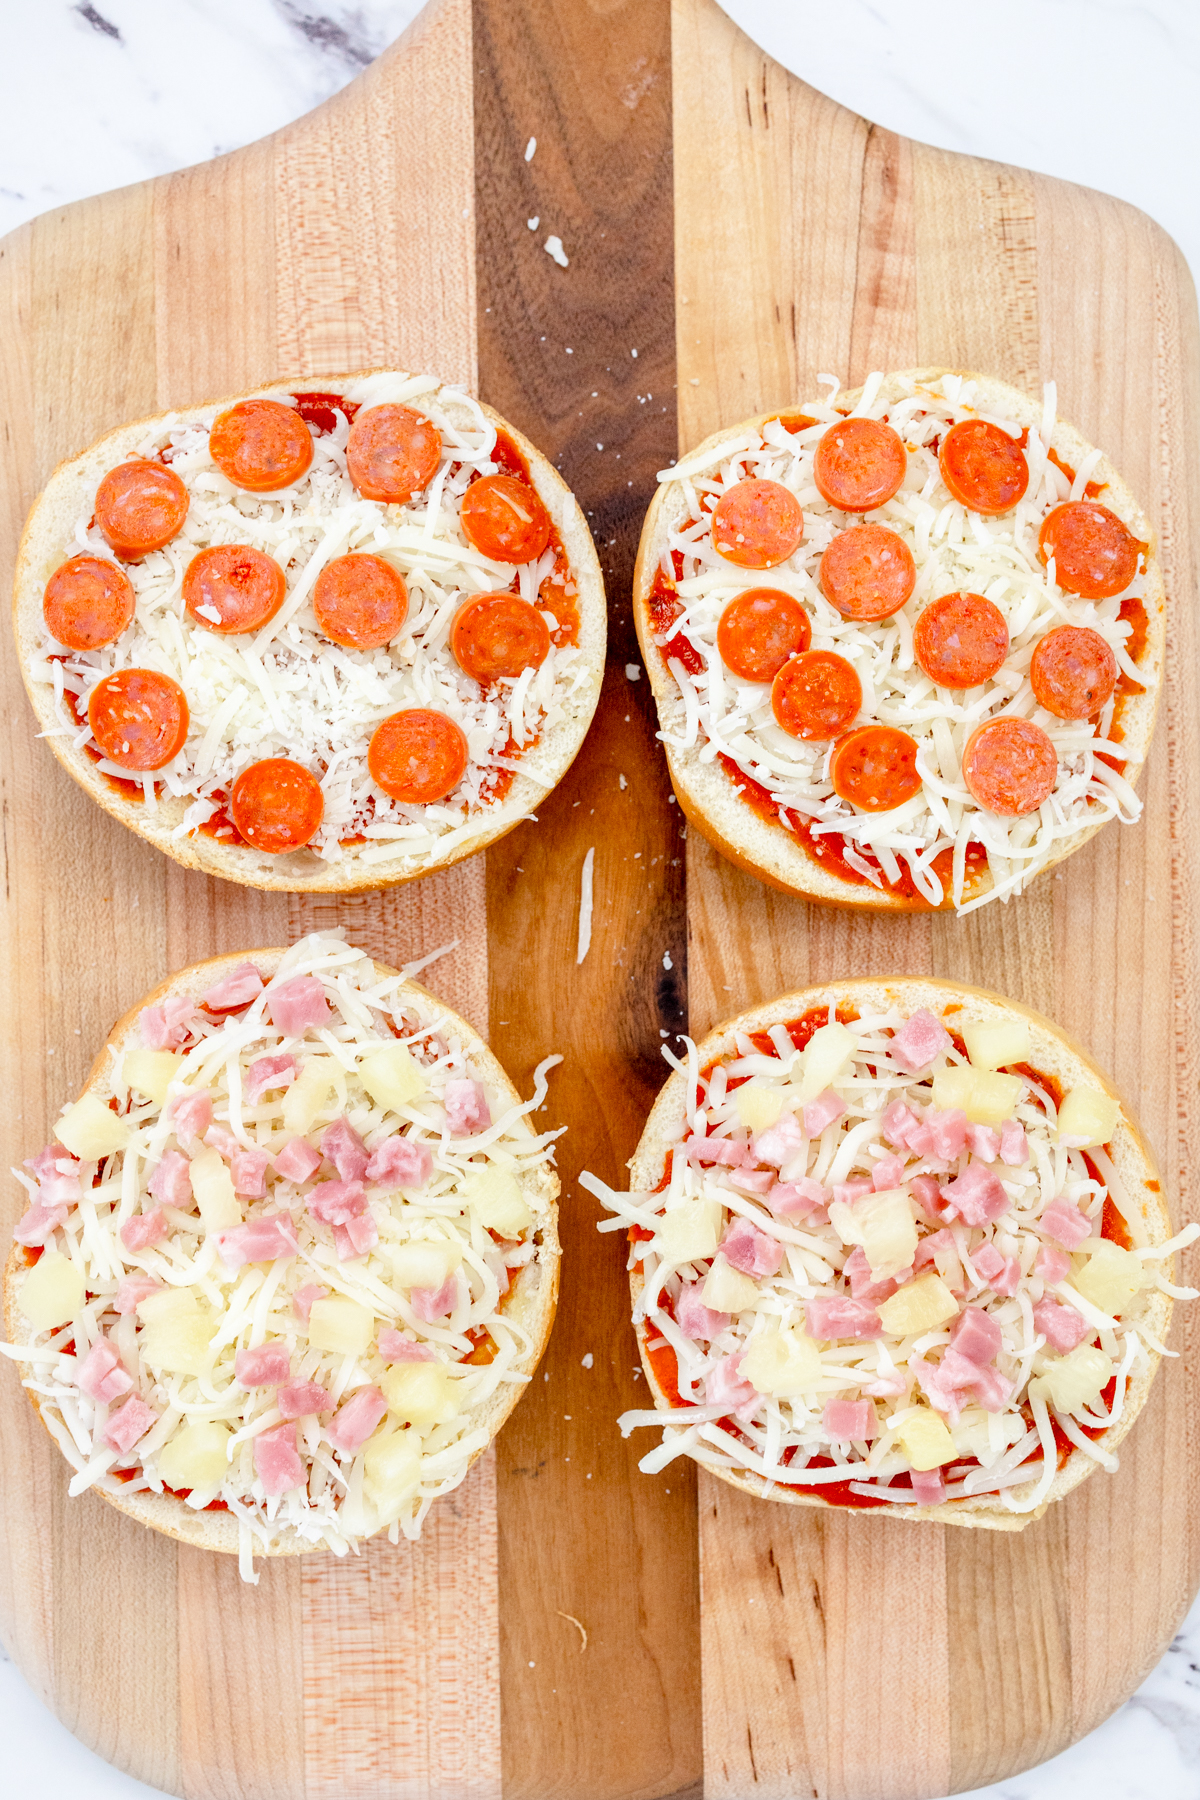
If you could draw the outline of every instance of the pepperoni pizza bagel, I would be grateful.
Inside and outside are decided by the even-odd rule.
[[[599,698],[607,627],[602,579],[588,528],[571,494],[545,457],[488,407],[431,376],[379,371],[292,381],[123,426],[57,469],[31,511],[18,557],[14,605],[20,664],[41,728],[63,765],[110,813],[186,865],[261,888],[347,893],[408,880],[472,854],[513,827],[567,771]]]
[[[640,1464],[649,1473],[686,1454],[748,1493],[773,1500],[1006,1530],[1021,1529],[1098,1467],[1116,1469],[1115,1450],[1146,1400],[1176,1298],[1195,1297],[1169,1280],[1174,1251],[1200,1234],[1197,1224],[1175,1237],[1151,1154],[1124,1102],[1090,1059],[1040,1014],[976,989],[925,978],[837,981],[759,1005],[691,1045],[658,1097],[631,1165],[631,1193],[614,1193],[588,1176],[585,1182],[617,1216],[600,1229],[629,1229],[634,1324],[655,1410],[625,1414],[621,1427],[659,1426],[664,1439]]]
[[[1003,382],[969,372],[928,369],[871,378],[863,389],[729,427],[664,472],[644,526],[635,577],[635,616],[675,789],[688,818],[732,861],[778,887],[815,900],[890,910],[955,907],[961,914],[1012,895],[1080,846],[1111,816],[1133,821],[1142,810],[1135,788],[1151,737],[1163,671],[1165,598],[1151,527],[1114,467],[1056,415],[1053,387],[1040,407]]]
[[[79,1099],[56,1121],[55,1138],[17,1176],[30,1193],[5,1271],[6,1354],[18,1363],[34,1406],[72,1468],[71,1494],[91,1488],[138,1521],[202,1548],[237,1553],[248,1579],[254,1555],[350,1549],[374,1534],[417,1536],[432,1500],[458,1486],[514,1407],[544,1349],[555,1313],[559,1257],[552,1131],[535,1135],[525,1121],[545,1099],[544,1063],[526,1103],[475,1030],[424,989],[326,932],[281,949],[218,958],[180,971],[116,1024]]]

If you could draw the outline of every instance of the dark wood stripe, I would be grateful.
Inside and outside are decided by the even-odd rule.
[[[505,1794],[665,1795],[691,1789],[700,1775],[699,1630],[694,1471],[677,1465],[654,1479],[637,1473],[638,1444],[618,1438],[616,1414],[645,1401],[628,1314],[624,1243],[595,1234],[598,1207],[576,1184],[582,1166],[617,1185],[664,1073],[660,1044],[686,1026],[683,823],[670,799],[648,682],[626,674],[640,659],[630,613],[630,584],[640,525],[660,468],[676,455],[669,0],[476,0],[474,14],[480,391],[554,460],[588,514],[608,584],[611,643],[600,712],[572,772],[529,823],[487,853],[491,1043],[519,1083],[546,1053],[563,1053],[544,1119],[570,1126],[559,1153],[565,1257],[559,1318],[543,1369],[498,1443]],[[595,915],[591,952],[575,965],[581,868],[588,848],[595,847]],[[543,247],[548,235],[560,236],[570,263],[560,268]],[[577,1617],[588,1630],[587,1651],[565,1615]]]

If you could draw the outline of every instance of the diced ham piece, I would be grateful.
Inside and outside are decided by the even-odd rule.
[[[33,1158],[25,1160],[23,1166],[33,1173],[40,1185],[44,1186],[48,1182],[60,1176],[68,1177],[74,1180],[77,1187],[80,1168],[80,1162],[68,1154],[62,1145],[48,1144]]]
[[[877,1435],[878,1427],[875,1406],[868,1400],[853,1401],[834,1399],[826,1403],[822,1415],[822,1424],[832,1439],[844,1442],[870,1440]]]
[[[254,1061],[247,1070],[244,1082],[246,1096],[251,1104],[257,1104],[263,1094],[269,1091],[290,1086],[296,1078],[298,1070],[295,1058],[289,1055],[263,1056]]]
[[[75,1380],[80,1389],[96,1401],[109,1403],[121,1395],[129,1392],[133,1385],[132,1379],[124,1369],[115,1346],[106,1337],[102,1336],[97,1339],[79,1365]]]
[[[266,1150],[237,1148],[229,1159],[234,1192],[245,1197],[263,1197],[266,1191],[265,1180],[266,1172],[270,1159]]]
[[[121,1224],[119,1236],[126,1249],[135,1253],[159,1242],[168,1235],[167,1221],[161,1209],[156,1207],[149,1211],[132,1215]]]
[[[302,1417],[316,1415],[328,1409],[330,1404],[330,1396],[324,1388],[312,1381],[299,1381],[279,1388],[276,1397],[276,1405],[282,1417],[287,1420],[294,1420]]]
[[[215,1234],[218,1253],[226,1268],[236,1269],[248,1263],[266,1262],[296,1255],[299,1249],[291,1217],[284,1213],[258,1215],[240,1226],[224,1229]]]
[[[338,1258],[343,1261],[365,1254],[379,1242],[378,1226],[369,1209],[361,1215],[351,1219],[344,1224],[334,1224],[332,1228]]]
[[[904,1101],[897,1099],[888,1106],[883,1115],[881,1123],[882,1136],[896,1149],[909,1148],[909,1133],[921,1125],[921,1118]]]
[[[932,1157],[935,1153],[934,1136],[930,1126],[923,1120],[919,1120],[908,1132],[908,1148],[915,1157],[924,1158]]]
[[[857,1300],[862,1300],[873,1306],[890,1297],[901,1283],[890,1277],[877,1282],[873,1278],[867,1258],[861,1246],[855,1246],[844,1265],[843,1273],[850,1282],[851,1294]]]
[[[942,1197],[939,1183],[933,1175],[921,1174],[910,1178],[907,1184],[912,1198],[928,1217],[937,1219],[945,1216],[946,1210]]]
[[[413,1289],[410,1296],[412,1306],[418,1317],[430,1323],[443,1319],[454,1309],[458,1295],[458,1280],[456,1275],[449,1275],[438,1289]]]
[[[741,1375],[743,1352],[738,1352],[721,1360],[705,1377],[705,1404],[725,1406],[731,1413],[752,1411],[758,1400],[757,1390]]]
[[[941,1190],[944,1201],[955,1210],[966,1224],[978,1227],[1000,1218],[1009,1209],[1010,1200],[1001,1182],[985,1165],[972,1161],[960,1175],[945,1185]]]
[[[182,1144],[202,1136],[212,1122],[212,1098],[209,1092],[201,1091],[181,1096],[170,1105],[169,1114],[174,1123],[175,1135]]]
[[[709,1136],[692,1136],[684,1144],[685,1153],[689,1162],[696,1165],[707,1166],[719,1165],[739,1168],[751,1160],[747,1145],[744,1140]],[[759,1153],[761,1160],[770,1160]]]
[[[1028,1144],[1023,1126],[1013,1118],[1003,1123],[1001,1129],[1000,1154],[1001,1159],[1007,1166],[1021,1166],[1028,1162],[1029,1156]]]
[[[66,1223],[70,1209],[65,1205],[48,1206],[39,1197],[22,1216],[13,1230],[13,1238],[16,1243],[29,1246],[44,1246],[52,1232]]]
[[[971,1253],[971,1261],[978,1274],[986,1281],[990,1281],[1003,1270],[1006,1262],[994,1245],[989,1242],[983,1244]]]
[[[295,1291],[291,1305],[297,1316],[307,1323],[313,1303],[328,1296],[329,1289],[318,1284],[308,1284]]]
[[[163,1284],[145,1275],[135,1275],[126,1277],[120,1281],[114,1301],[114,1310],[121,1316],[135,1311],[140,1302],[151,1294],[160,1291]]]
[[[290,1355],[287,1345],[281,1341],[250,1348],[238,1349],[235,1355],[235,1374],[238,1381],[243,1387],[277,1386],[288,1381],[291,1370]]]
[[[940,1468],[927,1471],[912,1471],[910,1477],[912,1490],[918,1503],[922,1505],[937,1505],[944,1501],[946,1494],[946,1485]]]
[[[108,1417],[101,1435],[103,1439],[111,1448],[124,1455],[140,1440],[155,1422],[158,1416],[137,1394],[131,1394],[122,1407]]]
[[[304,976],[293,979],[271,992],[267,1005],[272,1022],[281,1034],[289,1036],[300,1036],[310,1027],[322,1026],[331,1022],[333,1017],[327,1001],[322,983],[314,977]]]
[[[970,1386],[980,1404],[989,1412],[1000,1412],[1006,1407],[1013,1391],[1013,1383],[992,1366],[988,1365],[981,1367],[976,1366],[974,1378]],[[946,1353],[953,1356],[953,1350]]]
[[[452,1134],[474,1134],[489,1127],[492,1122],[489,1104],[482,1084],[471,1079],[455,1079],[446,1082],[443,1099],[447,1123]]]
[[[956,1424],[968,1397],[968,1390],[953,1380],[953,1365],[947,1370],[945,1356],[941,1364],[931,1364],[919,1359],[910,1359],[909,1369],[916,1374],[918,1382],[935,1410],[946,1415],[952,1424]]]
[[[854,1339],[870,1339],[882,1335],[882,1325],[876,1309],[865,1301],[842,1296],[815,1298],[806,1303],[806,1315],[809,1333],[816,1338],[825,1340],[845,1338]]]
[[[968,1123],[966,1130],[966,1143],[970,1151],[984,1163],[990,1164],[995,1161],[1000,1152],[1001,1134],[993,1128],[985,1125]]]
[[[781,1242],[755,1227],[750,1220],[738,1215],[732,1219],[719,1248],[731,1266],[750,1276],[761,1278],[777,1274],[783,1262],[784,1248]]]
[[[809,1217],[827,1206],[831,1197],[829,1191],[824,1185],[809,1177],[801,1176],[794,1182],[776,1182],[767,1192],[765,1197],[768,1208],[774,1213],[784,1216]]]
[[[966,1146],[967,1121],[965,1112],[959,1109],[940,1111],[930,1108],[925,1117],[924,1125],[930,1135],[931,1149],[930,1153],[940,1161],[952,1162],[962,1155]]]
[[[833,1185],[833,1198],[835,1202],[853,1205],[855,1201],[864,1197],[874,1191],[872,1181],[868,1179],[857,1179],[848,1182]]]
[[[989,1278],[990,1286],[995,1293],[1005,1297],[1013,1297],[1019,1288],[1022,1274],[1020,1260],[1015,1254],[1005,1259],[1001,1270]]]
[[[192,1190],[189,1159],[177,1150],[169,1150],[164,1153],[149,1182],[149,1192],[159,1202],[181,1209],[188,1206],[192,1198]]]
[[[368,1154],[362,1139],[343,1115],[335,1120],[322,1134],[321,1147],[325,1157],[334,1163],[340,1178],[344,1181],[362,1181],[368,1165]]]
[[[305,1477],[304,1467],[296,1448],[296,1428],[294,1423],[286,1423],[258,1435],[254,1440],[253,1454],[256,1474],[261,1482],[267,1498],[276,1497],[303,1484]]]
[[[328,1429],[329,1439],[346,1455],[355,1454],[371,1435],[387,1411],[387,1401],[378,1386],[371,1385],[360,1389],[340,1407]]]
[[[227,1162],[240,1147],[239,1141],[228,1128],[218,1123],[213,1123],[204,1134],[204,1144],[216,1149]]]
[[[733,1188],[751,1194],[765,1194],[777,1181],[776,1169],[751,1169],[742,1168],[731,1170],[728,1178]]]
[[[432,1156],[428,1146],[405,1135],[398,1134],[386,1139],[373,1150],[366,1165],[365,1178],[369,1182],[388,1187],[416,1188],[426,1184],[432,1170]]]
[[[194,1000],[186,996],[168,998],[162,1005],[143,1009],[138,1020],[143,1043],[148,1049],[160,1051],[181,1049],[191,1035],[191,1025],[197,1010]]]
[[[1054,1286],[1066,1279],[1071,1270],[1071,1261],[1067,1253],[1050,1245],[1043,1245],[1036,1260],[1034,1272],[1041,1277],[1048,1286]]]
[[[782,1114],[776,1124],[759,1133],[753,1140],[753,1159],[779,1169],[805,1148],[806,1139],[805,1131],[793,1113]],[[713,1159],[693,1154],[689,1148],[689,1159],[695,1163]],[[714,1140],[692,1139],[691,1143],[701,1145]],[[715,1140],[720,1143],[729,1140]]]
[[[845,1103],[834,1089],[825,1089],[812,1101],[803,1107],[804,1130],[810,1138],[818,1137],[828,1127],[844,1115],[847,1109]]]
[[[683,1334],[691,1340],[710,1342],[730,1324],[730,1314],[711,1310],[705,1306],[701,1297],[703,1284],[697,1282],[683,1285],[675,1302],[674,1315],[676,1323]]]
[[[261,974],[253,964],[245,961],[201,996],[202,1003],[210,1012],[229,1011],[248,1006],[262,991],[264,984]]]
[[[1033,1309],[1034,1328],[1044,1335],[1048,1344],[1056,1351],[1063,1353],[1071,1351],[1089,1335],[1092,1329],[1077,1309],[1050,1297],[1045,1297]]]
[[[1076,1250],[1082,1242],[1092,1234],[1091,1221],[1083,1215],[1079,1208],[1062,1197],[1054,1200],[1041,1216],[1040,1223],[1042,1230],[1060,1243],[1069,1251]]]
[[[901,1156],[893,1155],[881,1157],[872,1168],[871,1175],[872,1186],[876,1192],[898,1187],[902,1182],[907,1160]]]
[[[277,1173],[287,1180],[299,1183],[309,1178],[320,1166],[322,1157],[303,1137],[293,1137],[274,1158],[274,1167]]]
[[[344,1181],[320,1182],[308,1195],[306,1205],[311,1216],[322,1223],[343,1225],[363,1214],[367,1206],[363,1184],[360,1180]]]
[[[998,1322],[982,1308],[971,1306],[963,1309],[951,1328],[950,1344],[959,1354],[980,1367],[993,1363],[1002,1343],[1002,1334]]]
[[[399,1330],[392,1328],[382,1328],[377,1337],[377,1349],[382,1359],[391,1362],[428,1362],[436,1360],[436,1354],[430,1345],[423,1343]]]
[[[980,1366],[966,1358],[953,1346],[944,1351],[940,1364],[932,1365],[920,1363],[916,1365],[918,1380],[936,1409],[949,1415],[952,1423],[956,1422],[968,1395],[973,1395],[987,1411],[996,1412],[1002,1410],[1011,1394],[1013,1384],[991,1366]]]
[[[951,1039],[943,1024],[923,1007],[913,1014],[894,1035],[889,1047],[892,1058],[904,1072],[914,1075],[927,1069],[937,1057],[951,1048]]]

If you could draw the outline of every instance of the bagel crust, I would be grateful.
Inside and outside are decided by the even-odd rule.
[[[650,600],[669,545],[669,534],[690,517],[689,503],[679,482],[663,479],[648,511],[640,539],[633,589],[635,626],[655,697],[672,786],[688,819],[726,859],[774,887],[809,900],[872,911],[929,911],[932,905],[920,894],[851,878],[810,852],[795,833],[781,825],[764,793],[762,805],[746,799],[744,779],[704,753],[708,742],[703,726],[690,746],[679,741],[688,736],[688,709],[656,635]],[[1107,457],[1091,464],[1091,480],[1103,485],[1099,498],[1146,547],[1142,599],[1146,614],[1146,639],[1136,657],[1142,692],[1118,692],[1118,716],[1125,781],[1135,788],[1148,752],[1162,684],[1165,649],[1165,594],[1155,532],[1129,488]],[[981,415],[1012,420],[1033,434],[1042,424],[1043,407],[1008,384],[973,371],[930,366],[885,376],[877,400],[890,404],[949,375],[977,385],[972,407]],[[776,408],[718,431],[679,459],[682,467],[716,446],[780,418],[811,413],[811,404]],[[1076,470],[1092,455],[1092,447],[1071,424],[1058,419],[1050,441],[1054,455]],[[1082,847],[1107,820],[1103,816],[1058,841],[1038,868],[1040,874]],[[962,903],[982,903],[996,883],[986,863],[967,867]],[[746,588],[768,586],[789,571],[730,567],[730,579]],[[835,396],[839,411],[858,405],[863,389]],[[954,910],[953,892],[946,883],[940,910]],[[797,592],[795,576],[786,589]]]
[[[52,682],[44,678],[46,637],[42,596],[51,573],[63,562],[80,522],[89,520],[98,483],[105,473],[172,429],[210,423],[215,415],[248,398],[306,394],[337,397],[373,382],[380,397],[359,401],[364,407],[388,398],[380,382],[401,386],[413,378],[406,372],[375,369],[274,382],[236,395],[135,421],[109,432],[89,448],[59,464],[31,509],[18,550],[13,601],[14,632],[22,675],[41,731],[63,767],[109,814],[185,866],[256,888],[294,892],[355,893],[407,882],[475,854],[513,829],[562,778],[579,750],[598,701],[605,657],[606,604],[600,567],[584,515],[556,469],[526,437],[491,408],[466,398],[455,388],[439,387],[432,396],[465,429],[483,417],[511,440],[549,514],[569,563],[579,621],[577,655],[570,671],[555,686],[555,716],[539,725],[532,741],[496,766],[512,772],[507,788],[470,815],[480,827],[465,838],[459,830],[441,830],[447,842],[378,859],[379,842],[345,841],[334,859],[305,848],[274,856],[202,829],[179,830],[191,801],[169,793],[160,783],[156,807],[147,806],[134,783],[113,783],[66,730]],[[412,402],[416,408],[432,397],[425,389]]]
[[[558,1177],[544,1152],[521,1168],[516,1188],[532,1222],[524,1234],[531,1249],[526,1260],[510,1271],[510,1285],[499,1306],[501,1319],[513,1328],[513,1343],[519,1346],[503,1379],[464,1415],[459,1437],[477,1440],[458,1471],[437,1492],[457,1486],[492,1441],[519,1400],[548,1342],[557,1304],[560,1250],[557,1228]],[[107,1502],[138,1522],[196,1547],[239,1555],[248,1579],[251,1555],[281,1556],[352,1547],[363,1537],[388,1528],[387,1522],[331,1542],[315,1526],[304,1532],[291,1522],[257,1516],[249,1528],[221,1504],[195,1510],[173,1492],[137,1487],[116,1475],[104,1474],[89,1484]],[[144,1044],[143,1014],[183,1000],[196,1001],[249,962],[268,984],[286,955],[296,961],[293,949],[266,948],[217,957],[186,967],[159,985],[114,1025],[90,1072],[80,1097],[95,1096],[105,1105],[113,1092],[114,1059]],[[504,1110],[522,1106],[519,1094],[500,1063],[473,1027],[418,983],[402,978],[397,972],[362,955],[357,963],[344,961],[352,972],[372,971],[374,982],[396,980],[387,1002],[395,1018],[414,1015],[444,1044],[459,1045],[472,1075]],[[21,1242],[14,1241],[4,1268],[4,1323],[10,1347],[34,1345],[39,1336],[20,1309],[20,1294],[31,1265]],[[68,1432],[56,1402],[25,1385],[27,1394],[43,1425],[62,1450]],[[116,1246],[129,1274],[148,1273],[145,1257]],[[322,945],[345,951],[340,932],[303,940],[303,949]],[[139,1445],[117,1460],[117,1468],[140,1477]],[[406,1536],[418,1536],[429,1498],[402,1525]],[[521,1115],[513,1128],[519,1143],[538,1148]],[[309,1060],[324,1047],[311,1040],[297,1051],[297,1061]],[[318,1125],[308,1134],[319,1138],[324,1128]],[[55,1234],[46,1239],[46,1249],[54,1249]],[[144,1378],[155,1379],[138,1360]],[[391,1322],[376,1315],[375,1326]],[[282,1264],[257,1265],[275,1271]]]
[[[958,1034],[973,1025],[1020,1021],[1028,1028],[1032,1052],[1022,1065],[1054,1080],[1064,1093],[1079,1085],[1100,1091],[1119,1108],[1118,1121],[1105,1150],[1120,1181],[1121,1193],[1136,1215],[1129,1227],[1135,1242],[1158,1247],[1172,1239],[1170,1216],[1152,1154],[1127,1104],[1087,1054],[1051,1022],[1033,1010],[982,989],[926,978],[846,979],[796,991],[750,1009],[713,1029],[696,1047],[694,1059],[671,1075],[657,1097],[630,1165],[630,1205],[640,1209],[642,1220],[662,1203],[659,1195],[687,1129],[689,1066],[702,1070],[740,1054],[737,1040],[814,1015],[865,1020],[889,1013],[907,1019],[923,1009]],[[1076,1448],[1059,1467],[1041,1503],[1027,1512],[1010,1512],[996,1493],[968,1495],[934,1504],[844,1504],[824,1498],[819,1487],[805,1491],[772,1483],[756,1472],[698,1458],[715,1475],[750,1495],[786,1504],[943,1523],[1005,1531],[1021,1530],[1071,1491],[1100,1465]],[[1093,1436],[1099,1450],[1111,1454],[1131,1428],[1146,1399],[1161,1356],[1153,1346],[1164,1341],[1172,1315],[1171,1297],[1155,1285],[1137,1293],[1120,1316],[1122,1325],[1146,1331],[1145,1358],[1129,1377],[1122,1414],[1110,1428]],[[630,1261],[630,1283],[639,1352],[656,1411],[679,1411],[665,1390],[652,1349],[661,1352],[662,1337],[652,1317],[640,1317],[645,1281],[640,1262]],[[649,1415],[630,1415],[623,1429],[650,1422]],[[1172,1279],[1171,1258],[1151,1265]],[[796,1226],[797,1219],[784,1214],[778,1222]],[[978,1303],[995,1298],[985,1287]],[[607,1202],[621,1212],[619,1195]]]

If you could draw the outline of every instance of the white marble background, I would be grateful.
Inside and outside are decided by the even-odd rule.
[[[948,0],[835,0],[723,0],[727,10],[779,60],[838,101],[892,129],[944,147],[1013,162],[1118,194],[1161,220],[1200,272],[1200,8],[1194,0],[1014,0],[989,8]],[[0,0],[6,83],[0,118],[0,234],[58,204],[199,161],[258,137],[310,109],[365,67],[419,9],[414,0],[163,0]],[[1161,1663],[1133,1698],[1087,1739],[1039,1769],[976,1793],[975,1800],[1200,1800],[1200,1604]],[[0,1660],[0,1724],[9,1793],[46,1800],[132,1800],[154,1793],[85,1750],[39,1703],[11,1662]]]

